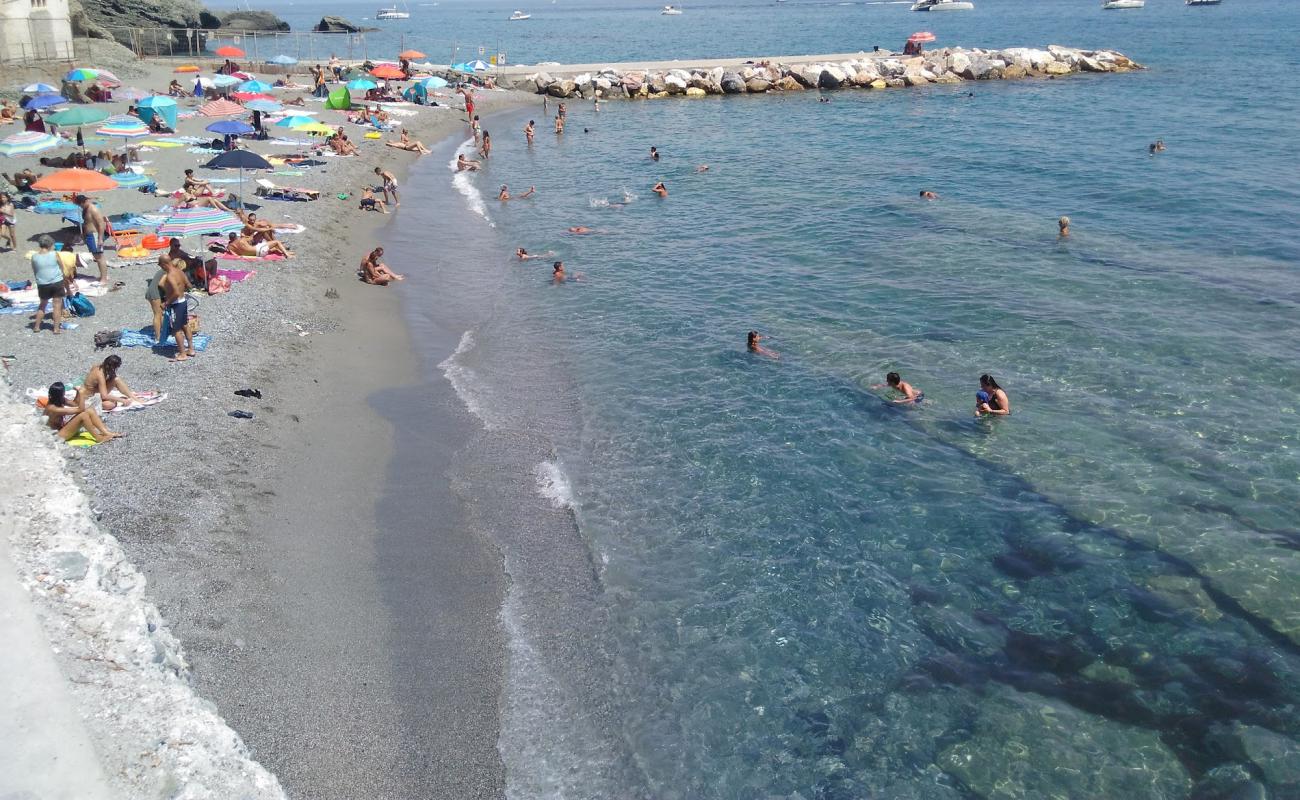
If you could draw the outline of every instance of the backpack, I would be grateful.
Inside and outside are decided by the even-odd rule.
[[[92,302],[83,293],[78,293],[69,297],[65,298],[65,307],[74,315],[80,317],[87,317],[94,316],[96,309]]]

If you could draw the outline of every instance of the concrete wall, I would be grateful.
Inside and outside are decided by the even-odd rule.
[[[68,0],[0,0],[0,63],[25,63],[29,62],[74,59]]]

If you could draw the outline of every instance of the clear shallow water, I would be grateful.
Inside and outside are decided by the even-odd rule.
[[[1135,75],[835,95],[828,105],[804,95],[590,106],[572,102],[569,133],[523,147],[522,116],[493,121],[494,157],[472,185],[450,188],[449,147],[428,158],[410,184],[440,185],[391,247],[396,263],[430,264],[410,286],[414,312],[472,332],[442,369],[485,427],[454,478],[477,524],[502,545],[512,582],[505,618],[513,660],[501,748],[513,797],[978,797],[1012,775],[1008,796],[1192,797],[1191,784],[1256,780],[1283,797],[1288,787],[1242,731],[1297,746],[1300,669],[1296,635],[1297,560],[1300,238],[1287,224],[1300,210],[1300,180],[1289,153],[1299,90],[1294,54],[1243,55],[1243,76],[1266,68],[1269,80],[1206,80],[1206,53],[1243,53],[1297,29],[1300,13],[1290,4],[1230,2],[1205,14],[1156,3],[1141,16],[988,1],[961,22],[902,16],[902,28],[968,25],[963,44],[1093,43],[1119,47],[1153,68]],[[993,372],[1016,403],[1011,419],[971,419],[977,376]],[[927,393],[917,409],[892,409],[865,388],[893,368]],[[828,18],[804,39],[785,31],[779,51],[840,50],[841,25]],[[584,281],[554,287],[543,264],[512,259],[518,245],[556,252]],[[489,199],[501,183],[539,189],[537,199],[503,205]],[[745,330],[769,333],[776,363],[743,352]],[[430,259],[424,222],[459,231]],[[640,57],[639,30],[607,42]],[[1071,241],[1055,240],[1058,215],[1074,218]],[[1151,159],[1144,146],[1160,135],[1171,150]],[[562,233],[576,223],[604,231],[585,238]],[[662,202],[648,190],[660,178],[671,191]],[[941,202],[918,201],[921,187],[941,192]]]

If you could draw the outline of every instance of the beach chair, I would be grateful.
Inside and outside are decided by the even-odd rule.
[[[298,187],[280,187],[267,179],[260,178],[256,180],[258,187],[255,191],[256,195],[264,198],[297,201],[313,201],[319,198],[321,191]]]

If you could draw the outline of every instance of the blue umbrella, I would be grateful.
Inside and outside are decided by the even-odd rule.
[[[278,127],[296,128],[316,122],[316,120],[309,116],[295,114],[284,117],[273,124]]]
[[[292,65],[298,63],[298,59],[294,58],[290,56],[281,54],[270,59],[268,63],[280,65]]]
[[[473,71],[484,71],[489,69],[490,65],[481,60],[477,60],[468,65]]]
[[[149,176],[128,171],[116,174],[112,177],[118,184],[119,188],[127,188],[138,189],[144,187],[151,187],[156,186],[155,180]]]
[[[222,135],[243,135],[254,132],[255,128],[248,124],[238,120],[222,120],[214,123],[207,126],[205,130]]]
[[[151,121],[155,115],[161,116],[171,129],[175,129],[177,122],[177,105],[175,100],[167,96],[157,95],[144,98],[137,103],[139,116],[147,123]]]
[[[423,83],[426,89],[438,89],[447,87],[450,84],[444,79],[437,76],[433,76],[426,79]]]
[[[349,90],[364,91],[377,88],[377,84],[369,79],[359,78],[348,82],[346,85]]]
[[[80,207],[73,203],[64,201],[44,201],[31,208],[34,213],[41,214],[56,214],[63,215],[71,212],[75,212],[80,217]]]
[[[210,80],[212,85],[221,88],[233,86],[241,83],[242,79],[229,75],[215,75]]]
[[[38,110],[66,103],[68,101],[59,94],[41,94],[30,98],[23,106],[26,110]]]
[[[58,88],[44,83],[34,83],[23,87],[22,92],[28,94],[58,93]]]
[[[471,72],[472,68],[468,64],[464,63],[454,64],[450,66],[451,70],[459,72]]]
[[[275,88],[271,85],[261,81],[254,79],[243,82],[239,87],[239,91],[253,93],[266,93],[271,91]]]
[[[284,107],[279,103],[274,101],[264,100],[253,100],[244,104],[247,109],[251,111],[259,111],[265,113],[271,113],[281,111]]]

